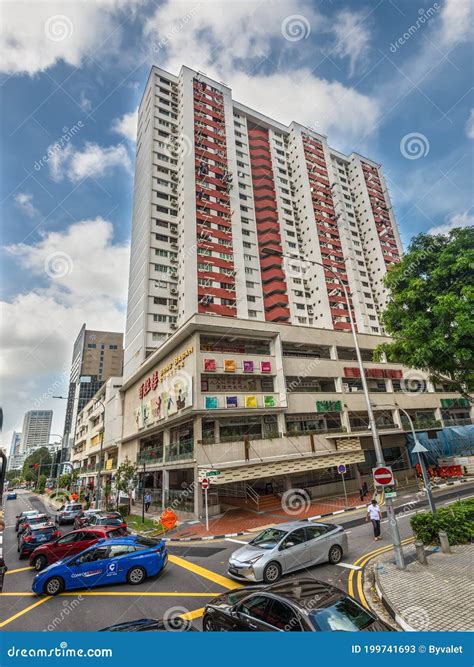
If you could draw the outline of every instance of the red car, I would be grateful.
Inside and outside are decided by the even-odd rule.
[[[88,527],[72,531],[66,534],[54,541],[40,546],[31,553],[29,561],[31,566],[37,571],[40,571],[49,565],[57,561],[79,553],[91,546],[100,539],[110,539],[122,536],[127,535],[126,524],[118,526],[98,526],[91,528]]]

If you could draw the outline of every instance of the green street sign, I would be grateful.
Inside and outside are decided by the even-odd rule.
[[[384,494],[386,498],[393,498],[397,496],[397,492],[393,491],[394,492],[385,492],[385,494]]]
[[[221,474],[222,473],[218,470],[212,470],[204,473],[205,478],[206,477],[217,476]]]

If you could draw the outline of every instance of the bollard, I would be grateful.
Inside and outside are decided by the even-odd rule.
[[[440,540],[441,548],[442,552],[445,553],[451,553],[450,545],[449,542],[447,534],[445,531],[439,531],[438,535]]]
[[[416,557],[419,563],[424,565],[428,564],[423,542],[419,541],[416,541],[415,544],[416,553]]]

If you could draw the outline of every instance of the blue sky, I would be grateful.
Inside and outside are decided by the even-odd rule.
[[[450,227],[472,224],[472,141],[474,134],[472,87],[472,20],[469,0],[414,1],[410,0],[324,0],[309,2],[298,0],[227,2],[220,0],[149,2],[137,0],[81,2],[3,2],[1,9],[2,169],[3,250],[2,255],[2,380],[6,447],[12,430],[20,428],[24,411],[41,406],[55,411],[53,432],[62,433],[64,405],[48,396],[65,392],[72,343],[83,321],[91,328],[124,330],[133,178],[135,112],[152,63],[177,74],[182,63],[229,84],[236,99],[287,123],[295,119],[328,136],[330,145],[345,152],[357,151],[383,163],[404,245],[419,231],[447,231]],[[60,143],[47,160],[48,148]]]

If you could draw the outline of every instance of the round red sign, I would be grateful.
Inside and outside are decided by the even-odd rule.
[[[206,478],[204,478],[201,482],[202,489],[207,490],[209,487],[209,480]]]
[[[373,470],[373,474],[374,480],[376,484],[384,486],[388,485],[393,484],[393,475],[391,469],[387,467],[379,467],[374,469]]]

